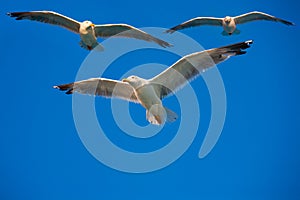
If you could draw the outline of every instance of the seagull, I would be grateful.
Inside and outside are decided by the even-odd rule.
[[[8,16],[16,18],[16,20],[21,20],[26,19],[60,26],[80,35],[81,39],[80,46],[88,50],[93,50],[96,46],[98,50],[103,50],[103,48],[97,41],[97,37],[107,38],[108,37],[123,37],[134,38],[147,41],[151,41],[156,43],[163,47],[168,47],[172,46],[172,45],[149,34],[139,29],[127,24],[114,24],[94,25],[91,21],[87,21],[79,22],[73,19],[58,13],[51,11],[32,11],[28,12],[15,12],[7,13]]]
[[[284,20],[262,12],[254,11],[255,12],[250,12],[245,14],[234,17],[226,16],[225,18],[205,17],[198,17],[187,21],[170,29],[165,32],[170,33],[172,33],[178,30],[179,30],[196,26],[206,25],[219,26],[223,26],[224,32],[223,30],[222,35],[226,36],[234,34],[239,34],[240,32],[236,27],[237,24],[242,24],[253,21],[260,20],[265,20],[269,21],[280,22],[286,25],[295,25],[294,23]]]
[[[72,83],[54,86],[54,88],[64,91],[68,94],[73,94],[74,92],[91,95],[96,95],[108,98],[117,98],[141,104],[146,110],[146,118],[151,124],[160,125],[166,122],[174,122],[178,117],[176,113],[163,106],[162,101],[164,98],[173,94],[178,90],[186,85],[190,81],[194,79],[211,67],[226,60],[232,56],[241,55],[246,53],[245,49],[249,48],[253,41],[247,41],[209,50],[193,53],[183,57],[161,73],[150,79],[144,79],[134,75],[124,79],[122,81],[103,78],[93,78]]]

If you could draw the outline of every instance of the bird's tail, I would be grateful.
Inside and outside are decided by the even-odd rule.
[[[224,36],[236,35],[240,34],[241,31],[237,29],[235,29],[234,32],[229,34],[229,33],[224,30],[221,34]]]
[[[163,108],[165,109],[167,116],[167,121],[173,123],[171,122],[177,121],[175,120],[179,117],[178,116],[176,113],[169,109],[165,107]]]
[[[237,35],[241,33],[242,32],[238,29],[235,29],[233,33],[235,35]]]
[[[151,108],[146,111],[146,117],[149,122],[156,125],[160,125],[165,123],[166,121],[169,122],[174,122],[178,117],[176,113],[165,107],[164,107],[160,104],[155,104],[151,106]]]
[[[79,43],[80,46],[85,49],[90,50],[103,51],[104,49],[104,47],[102,45],[97,42],[90,46],[86,44],[81,40]]]
[[[230,34],[224,30],[223,30],[221,34],[224,36],[230,36]]]

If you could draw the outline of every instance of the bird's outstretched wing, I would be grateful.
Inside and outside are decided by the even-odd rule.
[[[55,12],[49,11],[32,11],[28,12],[15,12],[7,13],[7,15],[13,17],[17,19],[15,20],[21,20],[25,19],[42,22],[45,23],[56,25],[63,27],[73,32],[78,33],[79,33],[80,23],[80,22]]]
[[[196,26],[207,25],[218,26],[222,26],[222,22],[223,20],[222,18],[206,17],[198,17],[187,21],[174,27],[173,27],[166,31],[168,33],[172,33],[178,30],[179,30]]]
[[[123,82],[115,80],[108,79],[102,78],[93,78],[85,80],[61,85],[54,86],[54,88],[64,91],[66,91],[66,94],[72,94],[76,92],[83,94],[94,95],[102,96],[108,98],[114,98],[114,97],[137,103],[139,102],[135,95],[134,90],[128,83]]]
[[[266,20],[271,21],[280,22],[287,25],[295,25],[294,23],[284,20],[268,14],[262,12],[254,11],[255,12],[251,12],[238,16],[234,17],[234,19],[236,24],[241,24],[253,21],[260,20]]]
[[[225,60],[232,56],[239,55],[247,53],[242,50],[249,48],[253,41],[249,40],[244,42],[234,44],[222,47],[199,52],[188,55],[182,58],[175,63],[160,74],[149,80],[155,87],[156,92],[161,99],[168,95],[173,93],[195,78],[208,69]]]
[[[173,46],[167,42],[157,38],[139,29],[129,25],[125,24],[106,24],[104,25],[96,25],[94,29],[95,29],[95,33],[97,37],[125,37],[138,39],[147,41],[151,41],[156,43],[163,47],[168,47]]]

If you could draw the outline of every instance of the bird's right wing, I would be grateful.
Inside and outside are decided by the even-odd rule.
[[[168,95],[176,92],[176,91],[208,69],[225,60],[232,56],[239,55],[247,53],[242,50],[249,48],[252,43],[252,40],[234,44],[218,48],[203,51],[190,54],[182,58],[175,63],[164,71],[153,78],[149,80],[151,84],[155,85],[155,89],[157,94],[161,99]]]
[[[156,43],[163,47],[168,47],[173,46],[167,42],[153,36],[139,29],[127,24],[106,24],[104,25],[96,25],[94,29],[95,29],[95,33],[97,37],[122,37],[133,38],[142,40],[147,41],[151,41]]]
[[[250,12],[245,14],[234,17],[235,23],[237,24],[241,24],[253,21],[260,20],[266,20],[271,21],[280,22],[287,25],[294,25],[294,23],[278,18],[268,14],[262,12],[254,11],[255,12]]]
[[[222,26],[222,22],[223,20],[222,18],[206,17],[196,17],[198,18],[194,18],[183,23],[174,27],[173,27],[166,31],[168,33],[172,33],[178,30],[179,30],[196,26],[207,25],[218,26]]]
[[[80,23],[80,22],[55,12],[49,11],[33,11],[29,12],[15,12],[7,13],[8,16],[16,18],[16,20],[21,20],[26,19],[55,25],[58,25],[67,29],[73,32],[78,33],[79,33]]]
[[[139,102],[135,95],[134,90],[128,83],[123,82],[115,80],[108,79],[102,78],[93,78],[85,80],[61,85],[54,86],[54,88],[64,91],[66,91],[66,94],[72,94],[76,92],[83,94],[95,95],[102,96],[108,98],[114,98],[114,97],[137,103]]]

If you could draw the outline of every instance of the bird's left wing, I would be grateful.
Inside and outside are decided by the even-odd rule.
[[[239,43],[222,47],[199,52],[188,55],[184,57],[179,60],[174,64],[158,75],[148,81],[155,86],[156,93],[161,99],[168,95],[173,93],[195,78],[208,69],[225,60],[232,56],[244,54],[247,52],[241,50],[249,48],[252,43],[252,40]]]
[[[103,25],[96,25],[94,29],[95,29],[95,33],[97,37],[125,37],[138,39],[147,41],[151,41],[156,43],[163,47],[168,47],[172,46],[172,45],[145,32],[132,26],[125,24],[107,24]]]
[[[66,94],[72,94],[76,92],[83,94],[96,95],[108,98],[114,98],[114,97],[122,99],[129,101],[138,103],[138,100],[135,95],[134,90],[128,83],[123,82],[115,80],[108,79],[102,78],[92,78],[86,80],[60,85],[54,86],[54,88],[64,91],[66,91]]]
[[[51,11],[32,11],[28,12],[15,12],[7,13],[7,15],[13,17],[17,19],[15,20],[21,20],[26,19],[55,25],[58,25],[67,29],[73,32],[78,33],[79,33],[80,24],[79,22],[75,20],[55,12]]]
[[[234,17],[234,19],[236,24],[241,24],[253,21],[260,20],[266,20],[271,21],[280,22],[287,25],[295,25],[294,23],[284,20],[268,14],[262,12],[254,11],[255,12],[251,12],[238,16]]]

